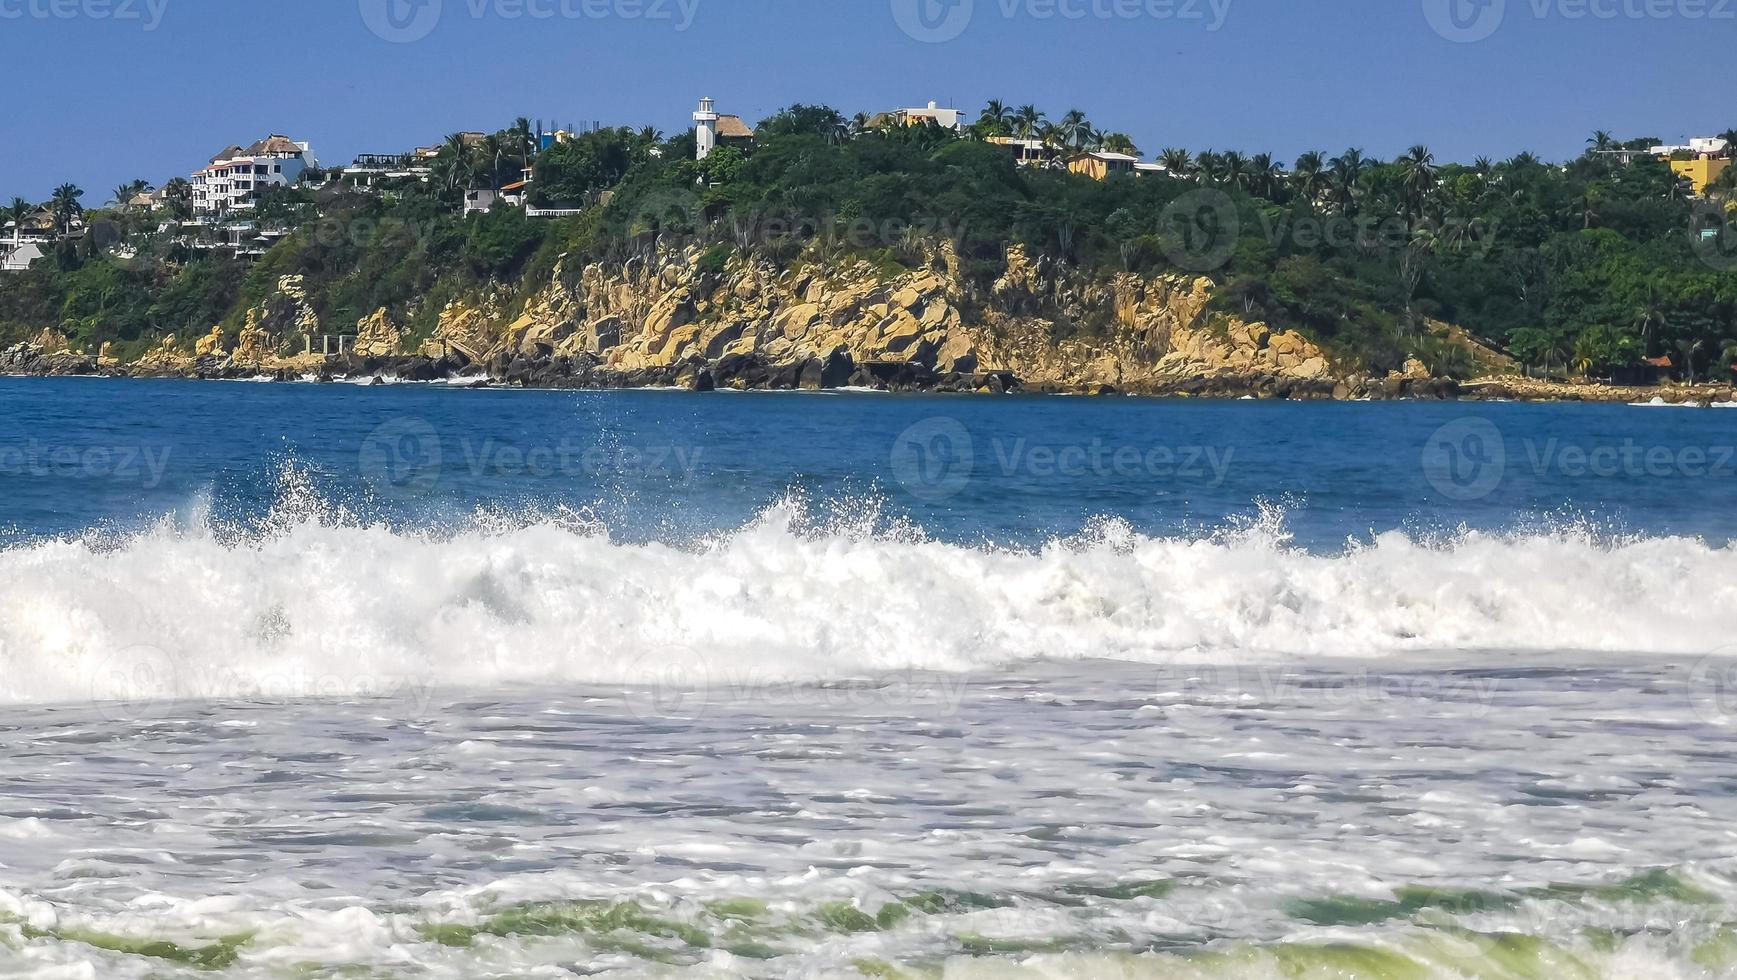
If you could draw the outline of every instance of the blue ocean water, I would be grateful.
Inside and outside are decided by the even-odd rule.
[[[1737,411],[1588,405],[1284,403],[660,392],[575,393],[426,387],[0,379],[0,975],[84,977],[240,977],[821,976],[1361,978],[1734,976],[1737,638]]]
[[[441,387],[0,379],[0,527],[11,541],[99,528],[128,530],[196,510],[219,522],[245,525],[272,513],[291,474],[362,521],[436,528],[487,510],[507,512],[578,510],[604,523],[618,540],[680,542],[741,527],[770,506],[796,495],[817,512],[913,524],[934,540],[1029,547],[1112,517],[1149,536],[1199,537],[1279,507],[1296,545],[1325,553],[1394,529],[1421,536],[1466,528],[1524,532],[1551,525],[1587,525],[1613,535],[1692,536],[1720,546],[1737,534],[1737,411],[1570,404],[1322,403],[1153,401],[1139,399],[899,397],[867,393],[793,394],[460,390]]]

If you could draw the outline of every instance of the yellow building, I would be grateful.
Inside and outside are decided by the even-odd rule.
[[[1135,174],[1138,158],[1125,154],[1102,152],[1091,152],[1077,155],[1068,161],[1069,172],[1089,176],[1096,180],[1106,180],[1111,176],[1117,174]]]
[[[1674,172],[1692,182],[1695,194],[1703,194],[1706,190],[1724,171],[1732,162],[1727,159],[1712,157],[1701,157],[1687,160],[1670,160],[1670,166]]]

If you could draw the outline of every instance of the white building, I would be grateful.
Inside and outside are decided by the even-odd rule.
[[[693,114],[697,147],[696,158],[703,161],[724,141],[751,141],[755,132],[737,115],[721,114],[716,111],[715,101],[708,97],[701,100],[698,111]]]
[[[926,107],[902,109],[895,111],[901,125],[918,125],[932,122],[943,128],[961,132],[963,128],[963,114],[961,110],[940,107],[936,101],[930,101]]]
[[[1727,140],[1715,137],[1691,139],[1687,145],[1664,145],[1652,147],[1650,152],[1653,156],[1661,158],[1672,157],[1679,153],[1689,153],[1696,157],[1708,157],[1723,154],[1730,147]]]
[[[307,142],[296,142],[280,135],[274,134],[244,149],[233,145],[213,157],[209,165],[191,176],[194,210],[203,213],[218,213],[252,208],[261,192],[271,187],[286,187],[294,185],[305,170],[318,165]]]
[[[24,242],[17,244],[5,242],[0,244],[0,273],[22,272],[28,269],[31,263],[43,257],[44,253],[36,242]]]

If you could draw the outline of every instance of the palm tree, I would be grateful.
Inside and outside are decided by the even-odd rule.
[[[84,210],[80,200],[85,192],[69,183],[56,188],[51,198],[50,209],[55,219],[58,233],[63,237],[69,234],[73,223]]]
[[[1356,202],[1358,185],[1369,166],[1369,162],[1359,148],[1351,148],[1329,162],[1332,178],[1330,192],[1331,198],[1343,213],[1349,212]]]
[[[1001,136],[1010,133],[1015,117],[1014,112],[1005,104],[999,100],[990,100],[979,117],[978,125],[985,135]]]
[[[1159,162],[1172,177],[1187,177],[1193,170],[1193,157],[1186,149],[1178,148],[1167,148],[1160,153]]]
[[[1308,151],[1297,159],[1292,177],[1292,184],[1298,194],[1311,205],[1317,204],[1327,185],[1326,157],[1322,151]]]
[[[24,220],[36,210],[35,206],[21,197],[14,197],[11,202],[5,209],[4,214],[11,221],[13,228],[12,244],[16,246],[20,243]]]
[[[1586,141],[1594,153],[1602,153],[1610,151],[1615,147],[1616,141],[1610,131],[1598,130]]]
[[[509,153],[509,142],[497,134],[490,134],[485,136],[479,147],[480,155],[489,162],[489,188],[495,188],[501,185],[502,160]]]
[[[1228,151],[1219,157],[1217,175],[1220,182],[1227,187],[1235,188],[1245,186],[1251,178],[1248,159],[1240,151]]]
[[[1079,149],[1084,149],[1091,129],[1084,112],[1075,108],[1067,112],[1057,125],[1065,143]]]
[[[1249,183],[1252,191],[1258,195],[1269,199],[1273,198],[1280,183],[1280,168],[1271,154],[1262,152],[1253,157],[1249,163]]]
[[[1704,340],[1691,340],[1686,338],[1677,341],[1676,348],[1681,355],[1684,380],[1690,383],[1694,382],[1696,374],[1694,363],[1694,358],[1704,346]]]
[[[1424,145],[1415,145],[1396,161],[1404,188],[1410,213],[1413,218],[1421,215],[1424,202],[1436,186],[1437,174],[1433,155]]]
[[[168,181],[164,186],[164,198],[175,217],[184,218],[190,213],[190,207],[193,195],[192,185],[185,178],[175,177]]]
[[[1014,118],[1015,130],[1021,138],[1028,139],[1037,138],[1046,116],[1034,106],[1027,104],[1016,111]]]
[[[453,133],[446,138],[439,153],[439,157],[444,169],[449,190],[457,189],[469,183],[476,170],[472,146],[463,134]]]
[[[1126,133],[1109,133],[1101,137],[1101,147],[1106,152],[1126,154],[1132,156],[1141,156],[1140,150]]]
[[[515,156],[519,158],[523,165],[528,167],[538,151],[537,139],[530,120],[525,117],[518,117],[508,131],[509,137],[509,144]]]

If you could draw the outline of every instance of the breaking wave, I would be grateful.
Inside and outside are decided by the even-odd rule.
[[[1683,538],[1612,538],[1580,526],[1501,535],[1467,531],[1433,540],[1394,532],[1325,556],[1291,546],[1277,510],[1237,527],[1188,538],[1147,538],[1112,520],[1035,550],[948,544],[869,514],[858,520],[820,519],[801,500],[780,503],[736,531],[682,544],[621,542],[583,513],[480,515],[454,530],[404,530],[362,521],[304,489],[292,489],[257,527],[224,527],[199,514],[120,536],[96,533],[0,549],[0,703],[204,696],[218,672],[241,692],[328,695],[368,694],[397,678],[443,688],[656,681],[702,665],[742,667],[795,681],[899,670],[972,671],[1043,659],[1155,662],[1247,656],[1380,658],[1425,651],[1600,651],[1661,655],[1704,654],[1726,646],[1737,633],[1737,551]]]

